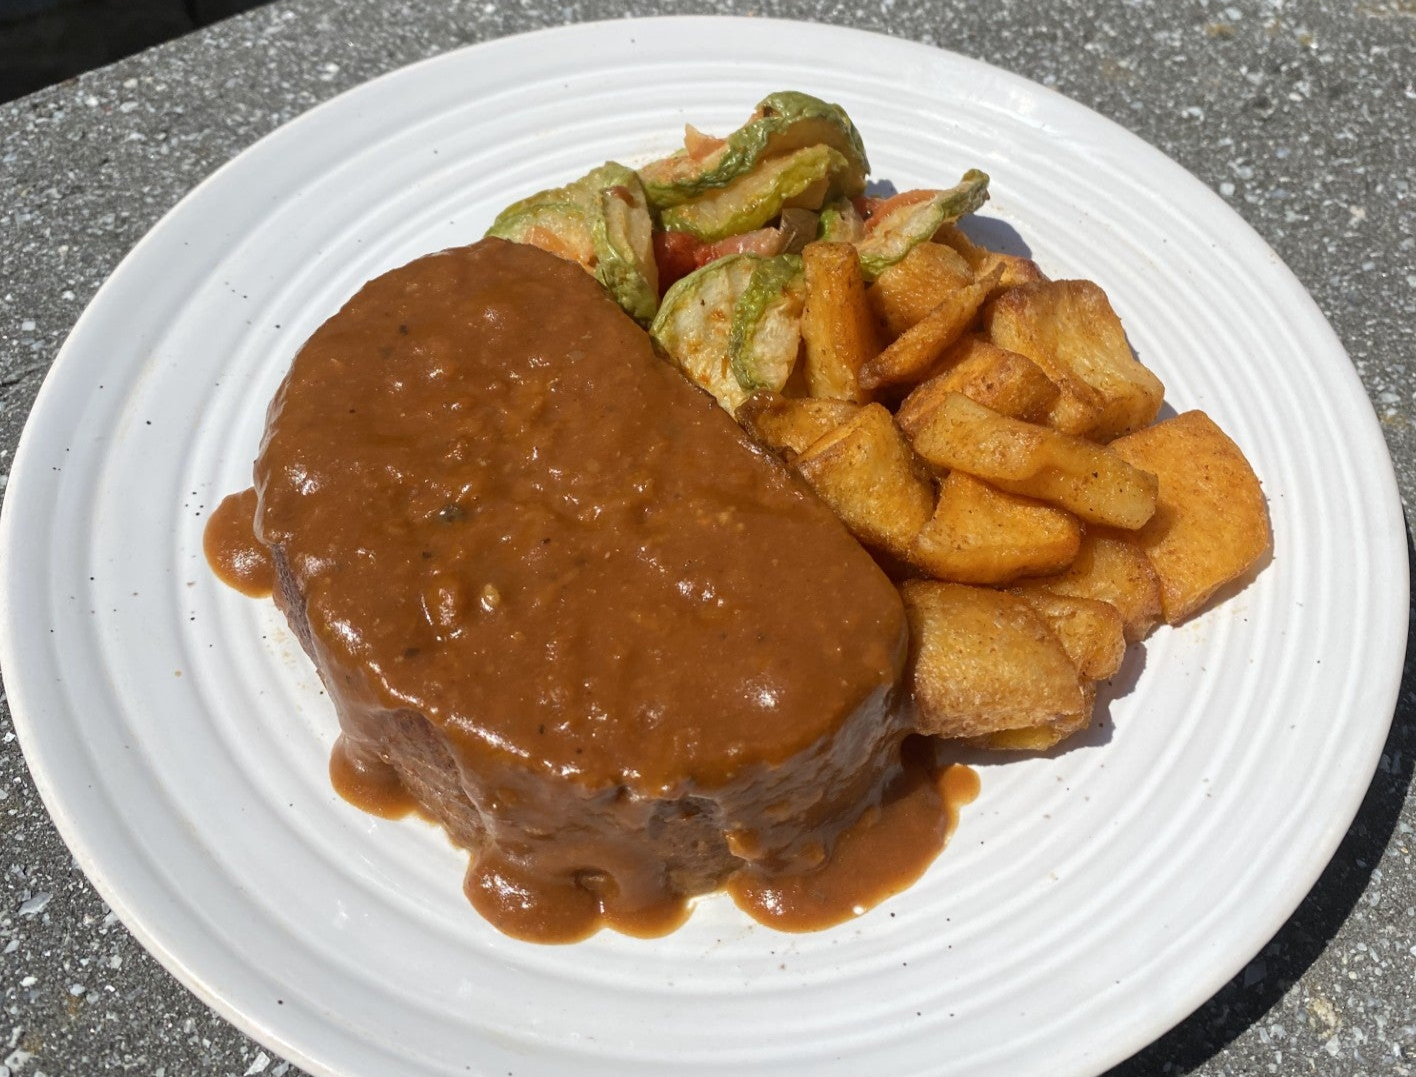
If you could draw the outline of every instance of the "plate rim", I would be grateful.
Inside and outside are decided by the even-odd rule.
[[[829,23],[711,14],[597,20],[488,38],[400,66],[334,95],[253,141],[199,181],[159,217],[117,264],[80,314],[45,375],[18,442],[0,514],[0,591],[8,599],[15,593],[14,577],[23,571],[20,550],[25,507],[33,500],[35,441],[65,377],[69,376],[88,326],[121,275],[167,233],[179,228],[186,213],[245,159],[299,133],[364,94],[378,93],[400,78],[479,52],[542,39],[573,39],[610,30],[632,33],[634,27],[668,23],[680,29],[693,22],[798,29],[804,26],[845,37],[879,39],[879,43],[979,69],[1051,95],[1124,136],[1130,150],[1147,152],[1156,164],[1202,191],[1269,254],[1275,270],[1285,276],[1293,298],[1304,302],[1326,331],[1329,347],[1348,359],[1345,382],[1366,403],[1371,418],[1367,432],[1381,445],[1381,482],[1388,495],[1383,505],[1398,525],[1395,534],[1375,536],[1403,548],[1401,501],[1394,463],[1361,380],[1339,337],[1301,281],[1258,232],[1220,196],[1168,155],[1119,123],[1083,103],[1004,68],[949,50],[875,31]],[[180,983],[234,1026],[313,1073],[336,1074],[255,1014],[227,1003],[168,943],[158,925],[132,903],[102,868],[103,854],[92,848],[78,819],[70,812],[32,716],[37,713],[20,656],[26,649],[24,628],[15,622],[13,602],[6,601],[0,614],[0,663],[15,730],[30,776],[54,825],[94,889],[123,922],[126,928]],[[1409,568],[1405,556],[1395,556],[1400,578],[1387,582],[1394,624],[1392,651],[1399,656],[1380,695],[1385,719],[1373,721],[1370,734],[1374,745],[1362,770],[1374,776],[1399,700],[1409,604]],[[1306,884],[1279,918],[1251,928],[1258,948],[1286,923],[1312,890],[1356,816],[1371,782],[1350,784],[1326,831],[1328,842],[1302,859]],[[1183,1021],[1250,959],[1220,969],[1189,993],[1175,1017],[1153,1033],[1095,1056],[1103,1067],[1123,1060]]]

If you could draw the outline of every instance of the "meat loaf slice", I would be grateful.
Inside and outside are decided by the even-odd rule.
[[[369,282],[304,345],[272,404],[256,470],[257,534],[277,563],[277,599],[319,671],[342,721],[341,772],[393,779],[474,856],[466,888],[476,907],[508,933],[543,939],[579,938],[603,923],[651,934],[681,919],[687,896],[713,889],[747,859],[768,871],[799,872],[827,857],[837,834],[873,803],[896,767],[903,722],[892,706],[908,633],[897,591],[825,507],[776,461],[757,451],[722,409],[655,354],[646,336],[579,268],[533,248],[490,240],[421,258]]]

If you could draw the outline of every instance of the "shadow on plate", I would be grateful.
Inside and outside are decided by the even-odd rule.
[[[1019,233],[1009,224],[1002,220],[973,213],[957,221],[959,229],[976,244],[1004,254],[1031,259],[1033,255],[1031,249]]]
[[[1413,780],[1413,764],[1416,760],[1416,623],[1416,609],[1409,611],[1407,648],[1396,710],[1379,765],[1353,823],[1325,870],[1289,920],[1244,969],[1184,1021],[1139,1053],[1107,1072],[1106,1077],[1148,1077],[1161,1072],[1187,1074],[1215,1056],[1271,1010],[1320,955],[1342,927],[1364,893],[1393,834]],[[1409,525],[1407,531],[1408,565],[1416,565],[1416,557]]]

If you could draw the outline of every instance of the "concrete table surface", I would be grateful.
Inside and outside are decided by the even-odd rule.
[[[721,12],[826,21],[889,33],[962,52],[1041,82],[1107,115],[1175,158],[1218,192],[1265,237],[1309,289],[1343,341],[1367,389],[1396,463],[1405,508],[1416,496],[1416,7],[1408,0],[1069,0],[1045,5],[1012,0],[970,5],[958,0],[561,0],[284,0],[0,108],[0,473],[6,473],[35,392],[78,314],[129,248],[196,182],[266,133],[324,99],[394,68],[471,42],[561,23],[634,15]],[[1302,1074],[1416,1074],[1416,799],[1410,790],[1416,754],[1416,681],[1409,656],[1394,726],[1360,813],[1327,870],[1288,923],[1213,1000],[1113,1074]],[[0,820],[4,836],[0,893],[0,1076],[299,1074],[188,995],[129,935],[76,868],[33,788],[6,709],[0,712]]]

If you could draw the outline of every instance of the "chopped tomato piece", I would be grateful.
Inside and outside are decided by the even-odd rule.
[[[860,195],[851,199],[854,208],[863,221],[869,220],[878,210],[885,200],[878,197],[866,195]]]
[[[685,148],[689,156],[697,160],[705,158],[715,151],[727,144],[725,139],[708,135],[698,130],[691,125],[686,125],[684,142]]]
[[[781,229],[769,227],[727,237],[712,244],[708,248],[710,255],[702,264],[733,253],[751,253],[769,257],[781,253],[783,238]]]
[[[707,243],[686,232],[656,232],[653,237],[655,258],[658,269],[661,297],[674,282],[717,259],[734,253],[751,253],[769,257],[781,253],[785,238],[779,228],[764,228]]]
[[[658,273],[659,286],[661,298],[671,285],[705,263],[699,261],[700,252],[708,245],[688,232],[654,232],[653,247]]]
[[[907,206],[927,200],[937,194],[937,191],[928,189],[918,189],[895,194],[887,199],[874,199],[874,205],[870,215],[861,214],[867,220],[867,227],[890,213]]]

